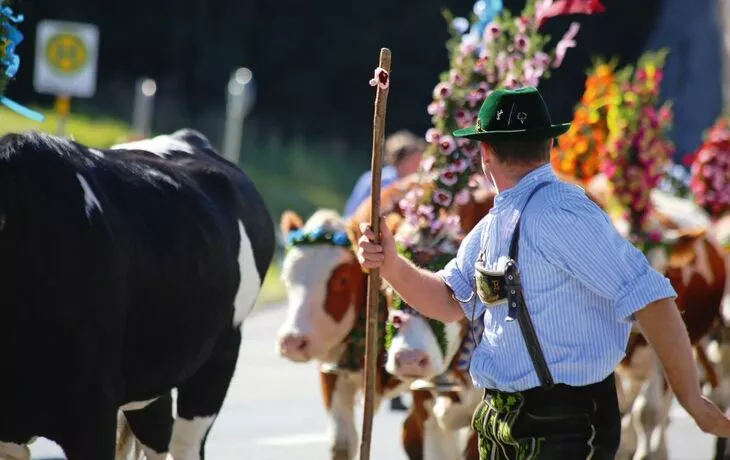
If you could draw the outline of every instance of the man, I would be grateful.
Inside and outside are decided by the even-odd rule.
[[[417,171],[424,151],[427,145],[424,139],[416,136],[406,130],[401,130],[388,137],[385,143],[384,161],[387,165],[382,168],[381,179],[382,188],[399,179]],[[371,171],[368,170],[359,178],[347,202],[344,213],[346,218],[351,216],[365,199],[369,198],[371,185]]]
[[[730,419],[701,394],[689,339],[674,300],[676,294],[668,280],[651,268],[643,254],[617,233],[605,213],[584,195],[582,189],[556,179],[549,162],[552,139],[568,130],[568,124],[552,125],[544,101],[535,87],[493,91],[481,107],[476,126],[456,131],[454,136],[480,140],[482,168],[499,190],[494,207],[464,239],[455,258],[436,274],[419,268],[397,255],[392,234],[381,225],[382,242],[375,245],[373,232],[364,224],[357,258],[365,269],[380,268],[380,273],[407,303],[429,317],[450,323],[464,316],[483,317],[485,330],[471,361],[470,372],[475,385],[485,389],[484,399],[474,415],[473,427],[479,435],[480,458],[614,459],[620,439],[620,420],[613,371],[624,355],[632,320],[636,320],[659,358],[676,397],[703,431],[722,437],[730,436]]]

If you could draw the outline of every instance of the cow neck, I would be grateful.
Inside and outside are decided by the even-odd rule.
[[[358,289],[360,299],[355,302],[356,306],[356,317],[354,325],[350,332],[345,339],[345,349],[336,364],[336,369],[344,371],[357,371],[363,369],[365,358],[367,314],[366,301],[366,297],[368,278],[367,276],[362,276]],[[378,349],[383,350],[385,345],[385,340],[386,332],[382,326],[386,323],[387,317],[387,305],[386,300],[383,294],[379,291],[378,300],[378,323],[381,327],[378,328]],[[378,367],[384,366],[385,361],[385,354],[381,352],[378,356]]]
[[[444,323],[424,316],[410,306],[393,290],[391,308],[395,310],[407,312],[410,315],[422,317],[427,321],[436,339],[443,356],[446,356],[447,342]],[[398,248],[398,252],[409,260],[414,261],[417,265],[434,272],[438,271],[442,268],[450,261],[453,256],[448,254],[417,254],[403,245],[397,244]],[[385,351],[389,350],[393,338],[397,332],[397,328],[390,320],[386,320],[385,335]]]

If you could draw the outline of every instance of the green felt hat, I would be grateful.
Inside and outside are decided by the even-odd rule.
[[[559,136],[569,129],[570,123],[553,125],[546,105],[539,91],[534,87],[525,87],[514,90],[502,89],[494,90],[487,98],[481,106],[475,126],[454,131],[453,136],[458,137],[479,140],[515,138],[513,139],[547,139]]]

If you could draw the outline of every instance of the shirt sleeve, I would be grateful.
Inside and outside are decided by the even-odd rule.
[[[538,244],[540,250],[549,262],[561,268],[594,293],[615,302],[617,321],[629,321],[634,313],[650,303],[663,298],[673,298],[677,295],[669,280],[651,267],[645,256],[628,241],[619,234],[604,211],[587,198],[577,197],[547,207],[541,216],[538,225],[540,237]]]
[[[477,318],[484,314],[485,308],[479,300],[474,289],[474,266],[481,248],[481,239],[486,221],[486,215],[463,239],[456,256],[442,269],[436,273],[451,290],[455,299],[459,302],[467,318]]]
[[[371,175],[370,171],[367,171],[361,175],[352,191],[350,196],[347,201],[344,212],[344,217],[349,217],[354,213],[365,198],[367,198],[370,192]]]

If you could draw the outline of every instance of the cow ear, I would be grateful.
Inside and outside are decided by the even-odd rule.
[[[286,210],[281,216],[280,223],[280,228],[282,235],[286,238],[291,231],[300,229],[303,225],[303,222],[300,216],[294,211],[290,210]]]
[[[670,241],[671,246],[668,263],[671,268],[680,268],[691,263],[695,259],[694,244],[697,240],[705,237],[706,231],[701,228],[692,228],[690,229],[682,229],[668,232],[669,235],[667,239]]]

